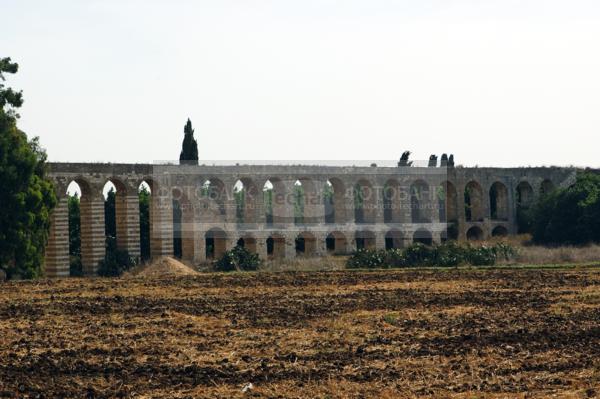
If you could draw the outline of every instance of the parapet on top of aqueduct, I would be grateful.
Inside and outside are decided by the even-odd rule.
[[[105,255],[104,187],[109,180],[116,188],[116,205],[117,246],[135,256],[140,256],[140,220],[138,191],[143,181],[151,188],[150,237],[151,256],[172,256],[174,237],[180,238],[182,260],[201,265],[236,245],[242,245],[266,259],[348,253],[358,248],[399,248],[416,241],[435,243],[450,239],[481,240],[489,237],[517,233],[517,215],[519,208],[527,208],[540,194],[573,183],[577,169],[552,167],[522,168],[411,167],[284,165],[239,165],[217,166],[194,165],[85,163],[49,163],[49,175],[56,185],[59,202],[53,214],[45,266],[47,276],[65,276],[69,274],[69,243],[67,186],[75,181],[81,189],[81,253],[84,272],[89,275],[96,273],[98,263]],[[299,218],[295,187],[300,185],[303,190]],[[234,194],[236,185],[244,188],[242,206]],[[172,206],[176,203],[181,211],[180,220],[174,220]],[[263,192],[265,186],[273,189],[268,201]]]

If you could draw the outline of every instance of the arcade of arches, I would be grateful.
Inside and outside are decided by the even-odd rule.
[[[49,163],[50,175],[57,185],[59,203],[52,216],[52,225],[46,253],[46,272],[48,276],[69,275],[69,243],[67,187],[75,186],[79,199],[80,253],[84,274],[94,274],[105,253],[106,234],[114,235],[117,247],[137,257],[177,256],[188,262],[199,264],[218,258],[227,250],[238,245],[269,259],[346,254],[358,248],[388,249],[405,247],[413,242],[434,243],[450,239],[482,240],[492,236],[504,236],[516,233],[516,215],[518,207],[528,207],[535,199],[572,178],[570,170],[553,171],[545,168],[507,169],[464,168],[437,175],[426,169],[417,176],[401,173],[405,168],[377,167],[261,166],[192,166],[160,165],[166,172],[157,172],[157,165]],[[106,190],[114,195],[114,210],[107,220],[105,213]],[[195,173],[179,173],[190,169]],[[420,168],[408,168],[412,173]]]

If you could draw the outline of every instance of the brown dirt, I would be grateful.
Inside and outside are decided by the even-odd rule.
[[[146,277],[175,276],[195,275],[199,273],[191,267],[171,257],[160,257],[149,264],[141,266],[131,271],[127,276]]]
[[[357,397],[454,397],[458,398],[489,397],[594,397],[600,395],[600,270],[488,270],[293,273],[207,274],[166,278],[74,279],[5,283],[0,288],[0,397],[160,397],[164,398],[219,397]],[[241,391],[250,382],[254,388]]]

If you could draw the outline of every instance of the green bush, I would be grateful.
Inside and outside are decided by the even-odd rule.
[[[261,261],[258,254],[252,253],[240,246],[237,246],[232,249],[225,252],[221,258],[214,263],[214,269],[217,271],[250,271],[257,270],[261,263]]]
[[[466,259],[469,264],[476,266],[491,266],[495,264],[497,256],[496,257],[496,252],[494,247],[483,246],[475,247],[469,246],[466,252]]]
[[[118,277],[124,272],[135,266],[137,262],[135,258],[129,255],[128,251],[117,249],[115,237],[107,237],[106,251],[105,258],[99,262],[98,275],[105,277]]]
[[[498,259],[503,258],[509,260],[516,254],[516,250],[508,244],[500,243],[490,246],[483,245],[475,246],[467,244],[463,245],[453,242],[449,242],[440,245],[428,246],[421,243],[415,243],[404,249],[392,249],[385,251],[361,249],[354,252],[347,261],[347,268],[374,268],[397,267],[421,267],[425,266],[454,267],[464,264],[468,264],[476,266],[490,266],[495,264]]]
[[[347,268],[376,268],[384,266],[386,264],[387,256],[386,251],[366,249],[362,248],[352,253],[347,262]]]

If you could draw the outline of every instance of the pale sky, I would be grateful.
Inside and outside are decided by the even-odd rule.
[[[186,118],[192,118],[201,160],[396,160],[404,150],[411,150],[415,159],[426,159],[431,154],[454,153],[457,164],[488,166],[570,165],[600,167],[600,3],[596,0],[411,1],[373,0],[252,0],[174,1],[58,0],[48,1],[0,0],[0,57],[9,56],[21,65],[18,76],[10,76],[7,85],[25,91],[20,127],[30,135],[39,135],[51,161],[149,162],[178,159]]]

